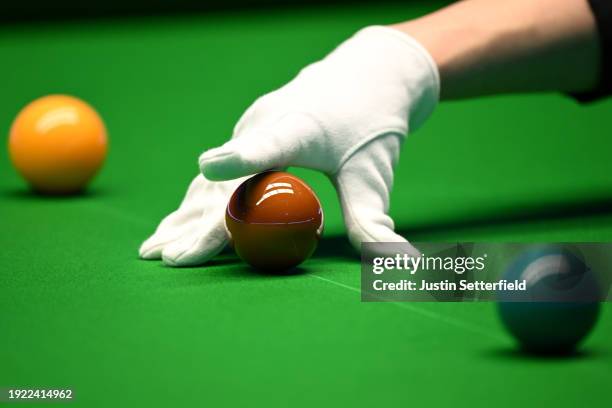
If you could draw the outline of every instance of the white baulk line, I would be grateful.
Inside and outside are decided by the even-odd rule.
[[[413,304],[402,302],[386,302],[417,313],[423,316],[449,324],[478,334],[484,336],[494,339],[498,341],[503,341],[508,340],[503,336],[499,336],[482,327],[447,317],[443,315],[417,307]],[[361,294],[361,290],[360,289],[313,274],[307,274],[321,280],[352,291]]]

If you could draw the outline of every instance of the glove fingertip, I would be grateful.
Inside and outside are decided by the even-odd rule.
[[[225,152],[211,156],[205,153],[200,157],[199,162],[200,171],[205,178],[212,181],[224,181],[234,179],[243,175],[238,171],[243,160],[243,159],[238,152],[226,151]]]
[[[161,259],[161,254],[163,249],[163,245],[159,244],[151,245],[146,242],[141,245],[138,252],[141,259],[146,260],[156,260]]]

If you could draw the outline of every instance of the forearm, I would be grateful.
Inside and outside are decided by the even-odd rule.
[[[599,47],[594,19],[586,0],[465,0],[418,19],[391,26],[410,35],[419,41],[430,53],[438,65],[441,81],[441,99],[458,99],[498,93],[550,91],[578,92],[588,90],[596,84],[599,73]]]

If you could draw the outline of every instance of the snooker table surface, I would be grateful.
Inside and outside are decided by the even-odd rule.
[[[110,153],[105,166],[86,193],[72,197],[41,197],[30,193],[11,166],[5,150],[0,156],[0,387],[73,387],[76,406],[319,406],[434,406],[509,407],[554,405],[558,407],[605,404],[612,374],[612,308],[605,303],[597,326],[578,354],[563,358],[541,358],[520,354],[501,326],[492,303],[360,303],[360,259],[347,243],[334,190],[325,176],[304,169],[291,169],[309,182],[321,197],[326,219],[326,232],[315,255],[303,265],[303,273],[290,276],[267,276],[253,272],[228,250],[204,267],[174,269],[137,258],[137,248],[165,215],[176,208],[196,171],[198,154],[227,140],[238,117],[255,98],[287,82],[305,65],[318,59],[360,27],[409,19],[434,8],[431,4],[369,5],[219,12],[197,15],[4,25],[0,29],[0,90],[0,122],[5,136],[17,111],[35,97],[51,93],[70,93],[91,103],[102,115],[109,129]],[[397,170],[391,210],[399,231],[413,241],[586,242],[612,241],[611,99],[583,107],[562,94],[511,95],[441,104],[425,126],[407,138]]]

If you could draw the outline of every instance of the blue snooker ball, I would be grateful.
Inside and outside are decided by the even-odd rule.
[[[578,252],[567,247],[556,245],[532,247],[519,255],[504,274],[503,279],[510,281],[518,280],[526,282],[526,291],[498,291],[498,310],[502,323],[518,342],[522,349],[530,352],[562,354],[574,352],[579,344],[594,327],[600,312],[600,288],[597,278]]]

